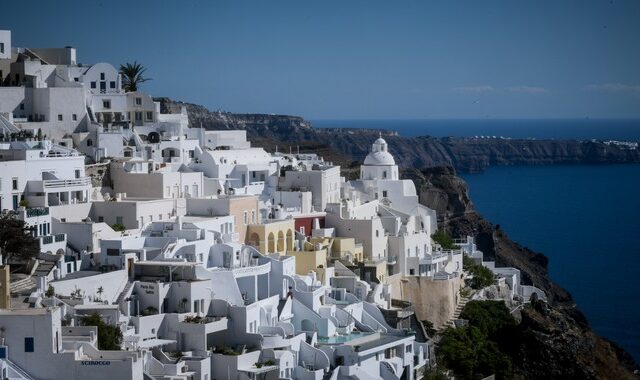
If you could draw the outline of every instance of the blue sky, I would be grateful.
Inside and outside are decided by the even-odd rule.
[[[156,96],[166,96],[228,111],[299,114],[311,119],[519,118],[640,118],[640,0],[524,1],[516,0],[422,1],[160,1],[56,1],[4,0],[0,8],[0,29],[11,29],[15,46],[50,47],[70,45],[78,48],[78,58],[81,63],[138,61],[147,66],[150,80],[142,88]]]

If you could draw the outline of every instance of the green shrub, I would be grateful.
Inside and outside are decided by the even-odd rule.
[[[122,333],[119,327],[110,325],[104,322],[99,314],[95,313],[81,318],[81,325],[86,326],[96,326],[98,329],[98,348],[101,350],[121,350]]]
[[[422,323],[426,333],[429,337],[434,337],[437,332],[432,322],[428,320],[423,320]]]
[[[474,289],[481,289],[488,286],[492,285],[495,281],[495,277],[492,271],[488,268],[481,265],[476,265],[470,269],[470,273],[474,276],[471,280],[470,286]]]
[[[516,322],[505,305],[502,301],[471,301],[465,307],[460,317],[469,321],[469,326],[455,329],[451,328],[445,331],[437,348],[438,359],[448,368],[454,371],[457,378],[466,379],[482,378],[494,374],[499,378],[509,377],[511,370],[511,359],[507,353],[514,352],[511,346],[513,341],[518,339],[516,332]]]
[[[493,284],[495,280],[495,277],[492,271],[486,267],[480,264],[478,264],[471,258],[463,254],[463,268],[470,273],[473,277],[469,283],[469,285],[474,289],[480,289]]]
[[[49,284],[47,289],[44,295],[46,296],[44,297],[50,298],[54,296],[55,295],[55,291],[54,287],[50,284]]]
[[[438,366],[437,366],[429,368],[425,367],[424,374],[422,379],[425,380],[449,380],[449,378],[446,373],[446,371]]]
[[[445,231],[441,230],[440,230],[430,236],[437,243],[441,245],[443,249],[451,250],[460,248],[458,246],[454,244],[453,240]]]
[[[126,228],[123,224],[117,223],[114,224],[110,227],[115,231],[121,232],[126,230]]]

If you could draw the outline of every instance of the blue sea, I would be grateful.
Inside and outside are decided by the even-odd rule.
[[[319,128],[366,128],[370,129],[396,131],[402,136],[408,137],[426,135],[437,137],[463,137],[482,136],[519,138],[562,139],[638,140],[640,140],[640,119],[615,119],[611,120],[599,119],[483,119],[448,120],[429,119],[425,120],[318,120],[312,121],[313,126]]]
[[[499,224],[511,239],[537,252],[544,253],[550,260],[549,267],[551,278],[570,292],[596,332],[624,347],[636,360],[640,362],[640,305],[637,301],[640,294],[640,235],[638,231],[638,214],[640,210],[640,164],[603,166],[564,166],[492,167],[483,173],[462,175],[469,185],[471,197],[479,213],[495,224]]]
[[[640,294],[640,238],[638,216],[640,212],[640,164],[623,165],[598,165],[503,167],[491,167],[484,173],[462,175],[469,185],[472,200],[479,212],[492,222],[501,226],[513,240],[549,257],[549,268],[552,280],[569,290],[597,333],[614,341],[623,347],[640,363],[640,305],[637,301]],[[435,137],[456,136],[499,136],[515,138],[564,139],[640,140],[640,120],[581,120],[326,120],[313,122],[316,127],[364,128],[395,131],[404,136],[430,135]]]

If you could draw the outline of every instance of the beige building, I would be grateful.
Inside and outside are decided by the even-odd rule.
[[[294,247],[294,238],[295,224],[293,219],[273,221],[263,224],[251,224],[247,226],[245,243],[253,246],[261,252],[265,254],[270,254],[277,253],[282,256],[287,254],[288,251],[293,251]]]
[[[317,271],[319,267],[323,268],[327,266],[327,256],[331,245],[332,239],[326,238],[318,238],[312,237],[310,242],[305,242],[302,250],[292,250],[287,252],[287,255],[296,257],[296,273],[300,275],[306,275],[313,271]]]
[[[230,196],[221,196],[217,198],[207,198],[201,199],[187,198],[187,215],[194,216],[224,216],[229,215],[234,217],[235,225],[236,241],[243,242],[247,240],[247,228],[251,225],[260,223],[258,197],[253,195],[234,195]]]
[[[334,258],[343,260],[354,263],[359,262],[363,262],[363,245],[360,243],[356,243],[356,240],[354,238],[344,237],[337,237],[333,239],[333,243],[331,246],[331,256]]]

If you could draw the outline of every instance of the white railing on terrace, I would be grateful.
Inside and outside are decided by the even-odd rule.
[[[91,177],[80,177],[82,178],[59,180],[42,180],[44,189],[59,188],[72,187],[81,186],[85,186],[90,185],[91,181]]]

